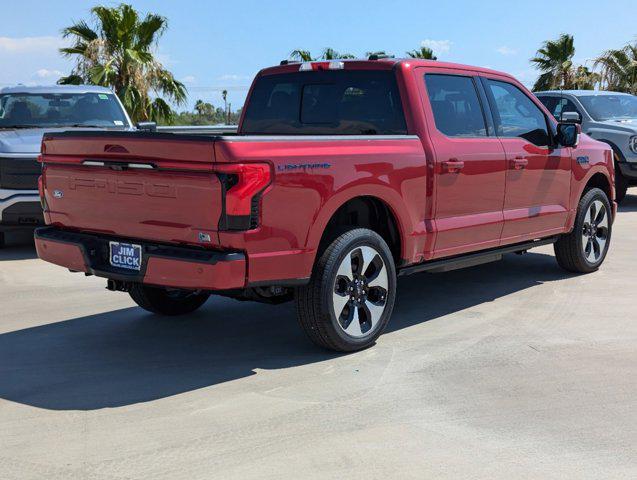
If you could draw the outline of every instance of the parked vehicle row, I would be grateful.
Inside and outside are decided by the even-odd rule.
[[[558,264],[572,272],[592,272],[602,264],[608,250],[616,208],[613,151],[609,145],[592,139],[574,122],[557,122],[540,101],[512,76],[488,69],[422,60],[381,59],[290,63],[262,70],[254,81],[236,134],[201,136],[142,131],[91,130],[47,133],[43,140],[40,190],[47,226],[35,232],[36,247],[40,258],[76,271],[107,278],[108,289],[128,292],[136,303],[151,312],[167,315],[188,313],[200,307],[211,293],[272,303],[295,299],[300,324],[315,344],[339,351],[353,351],[372,345],[389,322],[396,297],[397,276],[424,271],[439,272],[500,259],[504,253],[525,251],[538,245],[554,244]]]

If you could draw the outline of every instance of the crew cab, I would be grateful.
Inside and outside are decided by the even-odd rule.
[[[108,88],[96,86],[59,86],[20,86],[0,88],[0,248],[4,243],[4,236],[7,231],[33,228],[44,223],[37,186],[40,169],[37,159],[40,152],[42,137],[45,132],[66,130],[71,128],[130,129],[132,124],[118,99]]]
[[[295,301],[301,326],[316,345],[339,351],[355,351],[372,345],[390,320],[396,296],[397,276],[420,272],[439,272],[500,259],[504,253],[519,252],[553,243],[559,265],[572,272],[592,272],[600,267],[608,251],[615,212],[613,159],[610,147],[585,136],[576,123],[559,123],[523,85],[509,75],[484,68],[415,59],[370,59],[281,64],[261,71],[252,84],[236,135],[200,136],[145,132],[63,132],[44,135],[40,189],[47,226],[35,232],[36,247],[40,258],[75,271],[107,278],[108,289],[128,292],[138,305],[159,315],[187,314],[200,307],[211,294],[269,302]]]

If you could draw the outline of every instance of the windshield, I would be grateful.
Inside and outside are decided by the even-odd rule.
[[[593,95],[589,96],[582,96],[578,97],[585,108],[594,120],[599,121],[618,119],[637,118],[637,97],[630,95]]]
[[[392,71],[342,71],[317,71],[270,75],[259,77],[250,96],[242,126],[242,133],[251,134],[343,135],[406,134],[406,125],[395,77]]]
[[[8,93],[0,95],[0,128],[24,128],[85,127],[127,127],[128,123],[125,115],[119,103],[113,94],[97,93]]]

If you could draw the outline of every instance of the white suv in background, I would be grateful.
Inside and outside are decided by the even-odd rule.
[[[67,85],[63,86],[30,87],[20,86],[0,89],[0,248],[4,245],[5,232],[16,229],[31,228],[44,222],[37,188],[40,166],[37,161],[41,146],[42,137],[45,132],[74,129],[132,129],[132,124],[120,101],[112,91],[104,87]]]

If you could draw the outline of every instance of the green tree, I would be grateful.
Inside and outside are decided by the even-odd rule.
[[[311,54],[309,50],[305,50],[295,49],[297,50],[293,50],[290,54],[290,58],[291,60],[307,62],[316,60]]]
[[[533,90],[562,89],[569,89],[574,87],[573,83],[574,73],[572,60],[575,52],[573,35],[561,34],[557,40],[551,40],[544,42],[542,46],[537,52],[535,57],[530,60],[540,71],[541,73],[534,85]]]
[[[215,112],[214,106],[209,103],[199,99],[195,104],[194,109],[197,114],[202,117],[212,117]]]
[[[322,52],[321,59],[325,60],[344,59],[353,59],[356,57],[349,53],[341,53],[327,46]]]
[[[422,46],[418,49],[406,52],[407,55],[412,58],[422,59],[437,60],[437,58],[434,54],[433,50],[427,47]]]
[[[597,73],[592,71],[588,68],[582,65],[580,65],[575,69],[573,79],[573,88],[577,89],[586,90],[590,90],[594,89],[596,85],[601,81],[601,76]]]
[[[292,60],[306,62],[321,60],[349,59],[357,58],[355,56],[349,53],[341,53],[330,47],[326,47],[322,52],[321,57],[314,57],[309,50],[303,50],[299,49],[291,51],[289,58]]]
[[[608,50],[595,60],[595,67],[599,66],[601,70],[601,81],[605,89],[615,91],[637,94],[637,43],[634,43],[617,50]]]
[[[94,84],[112,88],[118,96],[134,121],[170,121],[174,115],[170,103],[181,105],[186,101],[186,86],[174,78],[173,74],[163,67],[153,54],[160,38],[168,26],[166,18],[155,14],[146,14],[143,18],[131,5],[121,4],[116,7],[97,6],[91,9],[93,25],[83,20],[77,22],[73,25],[62,30],[63,37],[73,39],[72,46],[60,49],[61,54],[75,59],[75,66],[70,75],[59,79],[58,84]]]

